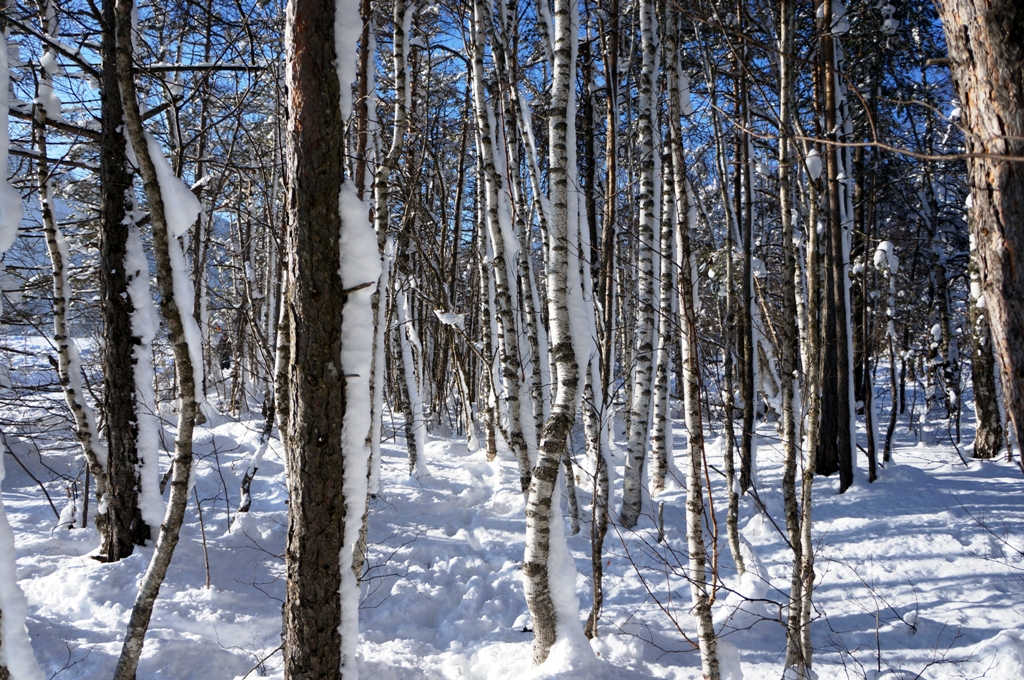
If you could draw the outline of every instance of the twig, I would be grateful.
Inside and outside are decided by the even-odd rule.
[[[7,451],[32,480],[40,487],[55,515],[59,521],[60,515],[43,483],[24,465],[16,455],[8,444],[6,434],[0,431],[0,437],[3,437],[4,446]]]
[[[242,676],[243,680],[249,676],[252,672],[258,669],[270,658],[275,654],[283,649],[283,644],[272,651],[266,656],[261,659],[248,671]]]

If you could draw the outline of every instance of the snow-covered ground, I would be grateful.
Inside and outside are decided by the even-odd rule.
[[[1014,463],[968,461],[966,467],[949,443],[924,446],[902,439],[878,482],[868,485],[864,470],[849,493],[836,495],[837,480],[817,479],[814,512],[817,559],[815,666],[821,678],[990,678],[1006,680],[1024,678],[1024,479]],[[371,504],[368,560],[361,595],[361,676],[372,680],[455,678],[502,680],[529,672],[531,638],[519,567],[523,555],[524,509],[515,465],[509,456],[490,464],[458,440],[428,437],[427,476],[410,480],[401,438],[384,443],[381,492]],[[280,636],[286,513],[284,471],[276,440],[265,457],[253,486],[253,510],[229,526],[229,513],[237,505],[239,481],[258,442],[259,422],[238,422],[223,416],[196,430],[198,488],[203,524],[193,501],[146,640],[138,678],[228,678],[281,676]],[[101,564],[88,557],[99,546],[96,529],[57,529],[57,516],[25,468],[42,481],[81,469],[75,450],[8,435],[3,501],[17,540],[18,580],[29,601],[28,628],[44,675],[62,679],[111,677],[138,582],[151,556],[149,547],[116,564]],[[636,532],[611,527],[605,545],[605,613],[593,648],[599,658],[571,672],[569,660],[556,649],[547,678],[698,678],[699,657],[683,636],[695,637],[685,579],[684,486],[680,476],[663,496],[666,541],[659,544],[649,498]],[[714,439],[709,451],[721,547],[720,570],[726,586],[717,593],[716,614],[723,658],[739,658],[746,679],[780,678],[785,636],[780,616],[790,577],[789,553],[781,533],[780,459],[772,426],[764,425],[758,457],[760,497],[768,516],[748,497],[741,501],[741,530],[751,552],[748,576],[738,583],[726,545],[720,452]],[[576,586],[584,619],[591,599],[588,523],[569,541],[579,570]],[[67,502],[60,479],[46,484],[58,513]],[[581,513],[587,518],[590,485],[580,471]],[[683,456],[684,428],[676,422],[677,456]],[[753,598],[735,610],[741,594]]]

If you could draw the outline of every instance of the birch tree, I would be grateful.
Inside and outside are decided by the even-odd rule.
[[[133,23],[134,3],[128,0],[117,4],[115,9],[116,55],[125,126],[137,158],[147,200],[152,230],[161,313],[167,326],[176,368],[175,374],[180,403],[172,464],[171,491],[167,509],[150,563],[140,585],[115,673],[115,680],[130,680],[134,678],[157,596],[177,544],[187,505],[193,454],[193,434],[199,407],[196,387],[202,384],[203,369],[199,330],[192,313],[194,294],[185,271],[184,257],[177,239],[191,227],[200,212],[198,200],[172,173],[159,146],[144,130],[134,76]]]
[[[68,317],[72,295],[70,281],[70,253],[68,245],[58,226],[55,211],[52,172],[48,163],[47,132],[47,118],[61,119],[59,98],[53,92],[53,77],[57,69],[56,55],[48,45],[43,49],[40,61],[33,114],[33,135],[39,159],[36,164],[36,183],[40,204],[40,214],[52,270],[54,301],[53,321],[58,360],[57,370],[64,396],[75,422],[75,432],[96,483],[97,496],[101,510],[97,515],[97,524],[107,548],[113,548],[112,544],[126,542],[112,551],[117,558],[125,548],[130,553],[136,541],[121,535],[126,530],[131,531],[131,521],[126,526],[119,522],[117,511],[122,510],[133,518],[138,517],[138,511],[131,502],[124,508],[124,500],[133,501],[138,488],[133,478],[115,499],[109,494],[107,449],[100,439],[95,413],[86,398],[82,382],[82,368],[78,348],[69,328]],[[39,2],[39,17],[42,33],[55,42],[58,38],[56,10],[50,2]],[[110,549],[100,551],[109,559]]]
[[[17,582],[15,558],[15,538],[3,504],[0,498],[0,677],[4,680],[42,680],[44,676],[34,657],[25,621],[27,610],[27,601]],[[17,235],[23,212],[20,194],[7,182],[9,138],[8,115],[9,107],[8,102],[10,70],[4,22],[0,19],[0,172],[0,257],[10,248]],[[5,477],[4,452],[0,450],[0,484]],[[0,312],[2,312],[2,299],[0,299]]]
[[[487,235],[493,258],[494,299],[499,327],[498,352],[505,392],[504,399],[508,413],[509,445],[519,466],[521,488],[525,494],[530,487],[530,447],[524,434],[522,413],[524,409],[532,417],[531,398],[520,377],[522,371],[519,322],[512,306],[519,297],[517,282],[518,256],[518,239],[513,232],[504,133],[501,126],[497,125],[494,106],[485,89],[484,60],[486,29],[493,21],[488,0],[475,0],[473,7],[471,55],[474,107],[477,125],[478,153],[485,185]]]
[[[373,190],[374,204],[373,215],[381,264],[381,276],[374,295],[376,321],[374,325],[375,345],[372,381],[373,418],[370,439],[374,469],[370,471],[376,481],[376,468],[379,464],[385,369],[386,320],[388,315],[391,270],[393,266],[394,246],[390,239],[391,227],[391,184],[405,148],[411,101],[411,84],[407,64],[409,35],[414,6],[410,6],[403,0],[396,0],[393,9],[393,41],[392,64],[395,81],[394,121],[391,140],[387,153],[381,158],[373,177]],[[415,470],[418,459],[424,452],[416,450],[418,440],[415,436],[406,440],[410,461],[410,471]],[[369,66],[363,70],[365,81],[373,69]],[[373,102],[367,102],[368,112],[373,108]]]
[[[697,628],[703,679],[717,680],[720,676],[716,637],[711,612],[713,597],[708,588],[707,557],[704,535],[705,512],[703,479],[705,472],[704,428],[701,401],[702,380],[698,344],[696,270],[691,251],[691,233],[696,221],[696,211],[691,209],[693,198],[686,177],[686,165],[681,128],[681,117],[683,109],[681,79],[678,59],[671,59],[667,65],[667,91],[669,102],[668,126],[672,165],[672,188],[677,214],[675,235],[678,255],[678,300],[682,342],[681,349],[684,407],[687,432],[686,532],[689,552],[688,579],[690,584],[692,611]],[[674,34],[670,46],[674,48],[679,28],[678,11],[669,11],[666,30]]]
[[[628,528],[635,526],[640,515],[652,393],[654,339],[654,276],[653,253],[657,220],[654,136],[655,114],[655,65],[657,45],[655,3],[651,0],[642,0],[638,6],[641,36],[642,64],[638,87],[638,152],[640,168],[638,204],[639,214],[637,241],[637,317],[632,394],[629,403],[630,410],[621,518],[623,525]]]
[[[574,337],[584,329],[578,327],[582,300],[579,273],[578,201],[573,183],[575,164],[575,98],[574,94],[579,21],[578,6],[568,0],[556,0],[554,7],[554,55],[548,121],[550,159],[548,172],[550,212],[547,261],[548,285],[548,316],[551,356],[556,368],[557,382],[550,415],[544,424],[537,461],[533,469],[526,511],[526,530],[524,564],[524,589],[534,626],[533,660],[536,665],[544,662],[557,638],[582,637],[575,593],[552,588],[552,582],[573,583],[575,570],[565,540],[558,503],[559,473],[578,405],[579,367],[583,362],[574,345]]]
[[[779,207],[782,224],[783,270],[783,311],[781,320],[780,376],[781,380],[783,467],[782,488],[788,538],[793,552],[793,565],[786,627],[786,669],[795,668],[798,678],[803,680],[805,673],[801,632],[801,609],[803,602],[801,568],[803,558],[796,484],[799,443],[794,400],[798,384],[799,336],[797,325],[796,256],[794,225],[793,184],[794,149],[791,141],[794,98],[794,45],[796,0],[782,0],[779,21]]]

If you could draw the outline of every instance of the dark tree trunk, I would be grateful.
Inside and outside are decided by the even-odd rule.
[[[617,155],[618,100],[619,0],[608,0],[608,10],[606,23],[602,23],[602,35],[604,42],[604,62],[607,100],[605,150],[606,177],[601,238],[601,271],[595,296],[602,306],[600,323],[601,375],[601,386],[604,393],[600,395],[602,408],[609,401],[609,397],[614,391],[611,381],[615,340],[614,326],[615,310],[615,242]]]
[[[104,428],[108,449],[107,471],[109,495],[106,514],[96,513],[96,523],[104,538],[100,553],[106,561],[117,561],[132,554],[135,545],[143,545],[149,537],[149,527],[142,519],[138,506],[138,477],[137,426],[133,350],[134,344],[130,317],[134,307],[127,291],[128,279],[125,269],[126,246],[129,230],[125,217],[131,207],[129,198],[133,183],[128,167],[122,105],[118,85],[118,71],[115,53],[114,0],[104,0],[103,7],[101,106],[101,149],[100,160],[102,228],[100,234],[100,264],[99,271],[104,327],[104,388],[103,404],[106,417]]]
[[[341,579],[340,554],[346,517],[345,498],[342,492],[344,461],[341,445],[345,410],[344,377],[340,369],[342,312],[345,297],[338,267],[340,227],[339,193],[343,178],[343,146],[339,80],[335,69],[334,0],[296,0],[287,6],[286,83],[289,94],[287,140],[288,208],[288,321],[291,359],[289,369],[290,405],[286,436],[286,453],[290,506],[286,556],[287,579],[283,629],[285,678],[321,679],[342,677],[339,590]]]
[[[1024,8],[1018,0],[935,0],[945,29],[954,80],[967,123],[966,146],[971,155],[968,166],[973,198],[972,218],[982,279],[995,352],[1001,372],[1005,403],[1019,442],[1024,440],[1024,309],[1024,163],[1020,160],[1024,155]]]
[[[850,414],[850,384],[849,329],[847,324],[846,279],[840,187],[839,183],[841,147],[829,147],[826,154],[826,240],[827,262],[826,290],[822,299],[823,323],[825,327],[825,364],[822,386],[821,442],[817,458],[817,472],[826,476],[836,471],[840,474],[840,494],[850,487],[853,480],[852,424]],[[819,27],[820,32],[819,44],[823,75],[822,80],[824,129],[830,136],[842,134],[837,130],[837,103],[834,38],[826,27],[831,26],[831,5],[827,3]]]

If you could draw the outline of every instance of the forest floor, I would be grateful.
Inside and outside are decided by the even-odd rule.
[[[660,544],[649,498],[636,531],[611,527],[605,544],[605,611],[593,648],[600,660],[584,663],[558,650],[541,672],[529,672],[531,638],[519,566],[523,555],[524,507],[514,463],[507,455],[490,464],[460,438],[428,437],[428,476],[411,480],[401,437],[384,443],[381,490],[371,505],[368,560],[362,584],[359,645],[361,677],[382,680],[444,679],[503,680],[521,676],[573,678],[699,678],[699,657],[683,636],[696,637],[683,570],[687,562],[682,475],[655,501],[664,501],[665,540]],[[1024,678],[1024,480],[1016,463],[967,461],[965,465],[949,441],[919,445],[902,429],[893,457],[874,484],[867,484],[863,455],[855,487],[837,496],[838,479],[816,479],[814,497],[817,586],[812,634],[818,678],[989,678],[1004,680]],[[213,679],[281,677],[280,632],[286,526],[286,492],[282,460],[275,441],[253,484],[253,510],[228,526],[248,458],[257,446],[260,423],[220,417],[197,429],[197,494],[202,506],[202,526],[194,499],[147,635],[138,678]],[[48,678],[111,678],[137,586],[153,551],[149,546],[115,565],[88,558],[99,547],[96,529],[57,529],[57,514],[68,501],[59,474],[77,475],[81,464],[75,449],[8,435],[3,501],[16,535],[18,578],[29,602],[28,626],[37,658]],[[740,528],[749,550],[747,575],[738,580],[725,541],[725,503],[720,451],[713,431],[708,453],[719,529],[721,587],[715,607],[726,680],[780,678],[784,651],[783,607],[790,582],[790,553],[782,534],[781,463],[773,425],[764,424],[757,456],[760,505],[748,496],[741,500]],[[569,540],[578,570],[576,585],[582,621],[590,608],[589,486],[580,470],[581,532]],[[675,449],[681,458],[686,430],[675,421]],[[28,473],[45,482],[54,509]]]

